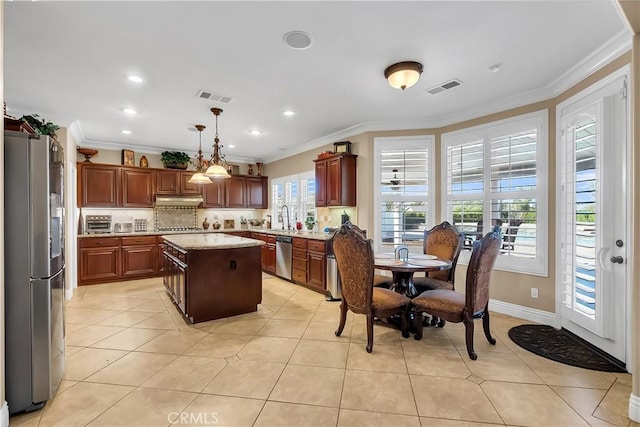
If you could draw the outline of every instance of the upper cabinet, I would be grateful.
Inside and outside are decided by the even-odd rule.
[[[122,183],[121,190],[121,207],[136,208],[153,207],[154,205],[155,181],[154,183],[155,171],[142,168],[121,168],[121,179]]]
[[[78,165],[78,204],[82,207],[88,206],[95,207],[117,207],[119,203],[120,173],[120,167],[108,165],[99,165],[80,163]]]
[[[268,177],[235,175],[228,179],[213,180],[212,184],[198,185],[188,183],[194,172],[173,170],[143,168],[87,163],[78,163],[78,206],[83,207],[117,207],[138,208],[153,207],[155,194],[170,195],[191,195],[202,194],[204,201],[202,206],[206,208],[245,208],[264,209],[268,208]]]
[[[356,161],[357,155],[346,153],[340,153],[320,159],[314,160],[315,164],[316,188],[316,206],[320,207],[331,206],[356,206]]]

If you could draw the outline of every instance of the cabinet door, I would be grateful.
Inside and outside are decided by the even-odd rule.
[[[200,186],[188,182],[194,173],[195,172],[179,172],[180,180],[179,193],[185,195],[195,195],[200,194],[201,191]],[[207,184],[204,186],[208,186],[212,184]]]
[[[156,171],[156,186],[155,193],[160,194],[174,195],[179,193],[179,183],[178,181],[179,177],[178,172],[174,171],[166,170],[168,171]]]
[[[153,275],[156,271],[156,265],[157,257],[156,252],[157,248],[156,243],[152,245],[147,245],[125,246],[122,247],[122,266],[123,270],[122,277],[128,277],[144,276]]]
[[[157,270],[158,273],[164,273],[165,267],[164,250],[165,246],[164,243],[158,243],[157,246],[158,259]]]
[[[123,169],[121,170],[122,180],[122,201],[121,206],[126,207],[153,207],[154,181],[154,176],[153,171],[142,170],[138,169]]]
[[[265,270],[270,273],[275,274],[276,268],[276,245],[273,243],[267,243],[265,246],[267,247],[266,262]]]
[[[170,280],[171,282],[170,269],[170,259],[168,254],[164,252],[164,247],[161,253],[161,257],[163,268],[162,266],[163,276],[163,283],[167,291],[171,294],[171,287]]]
[[[233,176],[230,178],[225,180],[227,185],[226,186],[226,207],[243,208],[247,206],[245,192],[246,194],[246,178],[241,176]]]
[[[117,279],[120,275],[120,251],[119,247],[106,247],[102,248],[79,248],[79,283],[84,284],[87,282],[95,282],[105,280]]]
[[[225,207],[225,189],[226,185],[225,180],[218,179],[214,180],[213,179],[211,184],[207,184],[203,186],[203,207],[216,208]]]
[[[308,252],[307,275],[308,280],[308,284],[318,289],[322,290],[326,289],[326,284],[325,280],[326,272],[326,266],[325,255],[321,253],[312,252]]]
[[[340,158],[327,160],[327,171],[326,169],[327,176],[326,181],[327,185],[326,190],[326,202],[327,206],[338,206],[342,205],[342,183],[341,162]]]
[[[181,309],[184,314],[187,314],[186,309],[187,282],[187,265],[180,263],[175,264],[177,268],[176,275],[177,279],[176,294],[178,307]]]
[[[319,207],[327,206],[327,165],[326,161],[317,161],[315,164],[315,174],[316,196],[316,206]]]
[[[115,166],[99,165],[91,165],[79,164],[78,202],[80,207],[117,207],[120,184],[120,180],[119,167]]]
[[[267,179],[263,177],[246,177],[246,185],[247,207],[252,208],[264,209],[268,208],[268,202]]]

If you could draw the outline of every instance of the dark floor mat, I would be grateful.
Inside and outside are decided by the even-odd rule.
[[[508,334],[512,341],[525,349],[543,357],[566,364],[587,369],[610,372],[627,372],[623,363],[603,352],[565,329],[559,330],[547,325],[520,325],[510,329]]]

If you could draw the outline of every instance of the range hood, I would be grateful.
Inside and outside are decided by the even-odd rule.
[[[179,196],[163,195],[155,195],[155,207],[196,207],[200,205],[203,201],[203,197],[200,195]]]

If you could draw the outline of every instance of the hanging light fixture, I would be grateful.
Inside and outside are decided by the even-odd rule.
[[[188,183],[200,185],[201,184],[209,184],[213,182],[208,177],[204,175],[203,170],[204,169],[203,158],[201,144],[201,137],[202,131],[207,127],[197,124],[199,125],[194,125],[199,132],[199,145],[198,154],[196,158],[196,163],[194,163],[196,171],[188,181]]]
[[[384,74],[390,85],[394,88],[403,90],[416,84],[423,70],[423,66],[421,63],[410,61],[406,61],[391,65],[385,69]]]
[[[213,148],[213,153],[211,159],[211,164],[206,171],[205,174],[207,177],[216,179],[219,178],[231,178],[227,170],[221,163],[224,159],[224,155],[220,155],[220,148],[223,147],[219,145],[218,122],[218,117],[223,111],[222,109],[213,107],[215,108],[211,108],[212,113],[216,116],[216,129]]]

